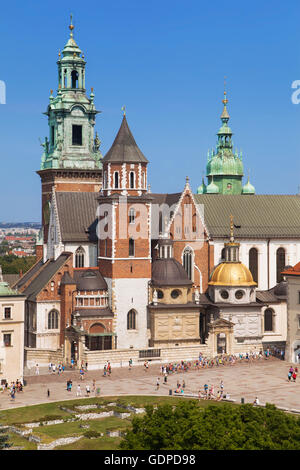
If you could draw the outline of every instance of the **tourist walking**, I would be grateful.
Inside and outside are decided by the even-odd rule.
[[[36,364],[36,368],[35,371],[36,375],[39,375],[39,366],[40,365]]]
[[[87,383],[86,388],[86,393],[89,398],[90,395],[90,387]]]
[[[129,364],[129,370],[131,370],[132,366],[132,360],[130,357]]]
[[[158,390],[160,385],[160,377],[157,378],[156,386],[156,390]]]
[[[78,384],[77,389],[77,396],[81,396],[81,389],[80,384]]]

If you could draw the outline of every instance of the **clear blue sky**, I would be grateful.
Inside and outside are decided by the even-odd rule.
[[[198,0],[98,0],[63,2],[55,0],[39,2],[18,0],[1,4],[0,33],[1,80],[5,81],[7,89],[7,105],[0,105],[0,156],[1,160],[0,221],[40,221],[40,180],[35,171],[39,169],[42,149],[38,139],[48,135],[47,118],[42,113],[46,110],[50,89],[57,90],[57,64],[58,50],[63,48],[68,38],[69,14],[73,13],[75,27],[74,36],[87,61],[87,90],[94,86],[96,107],[103,112],[97,118],[96,127],[102,142],[103,156],[111,145],[122,119],[121,106],[126,105],[128,122],[139,146],[150,162],[149,175],[152,192],[177,192],[183,190],[186,175],[190,176],[191,184],[195,192],[205,170],[207,150],[215,145],[222,107],[223,77],[227,77],[230,120],[236,148],[243,150],[245,173],[250,169],[251,181],[259,194],[272,193],[295,194],[300,184],[299,160],[300,150],[300,105],[291,104],[292,82],[300,78],[300,36],[299,21],[300,7],[297,2],[221,0],[210,2]]]

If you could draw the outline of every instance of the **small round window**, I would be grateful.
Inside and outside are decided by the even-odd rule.
[[[157,290],[157,295],[158,299],[162,299],[164,296],[164,295],[163,291],[159,290]]]
[[[241,299],[243,298],[244,294],[244,292],[240,290],[238,290],[235,294],[236,299],[240,300]]]
[[[228,299],[229,295],[228,291],[224,290],[222,290],[221,293],[221,297],[224,299]]]
[[[176,289],[171,292],[171,296],[173,299],[177,299],[181,293],[179,290]]]

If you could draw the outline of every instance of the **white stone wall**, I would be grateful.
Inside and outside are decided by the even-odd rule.
[[[262,326],[261,315],[262,315],[260,307],[254,308],[244,307],[240,306],[239,308],[232,306],[233,307],[228,306],[221,309],[220,313],[222,318],[223,318],[234,323],[234,337],[236,340],[245,338],[249,338],[258,339],[261,343],[262,335]]]
[[[276,285],[276,250],[281,247],[286,250],[286,264],[294,265],[300,260],[300,235],[298,240],[289,240],[271,239],[269,243],[269,266],[268,263],[268,243],[267,239],[240,240],[236,239],[240,244],[240,261],[248,267],[249,267],[249,250],[255,247],[258,251],[258,290],[268,290]],[[223,240],[218,240],[214,241],[214,255],[215,265],[219,263],[221,259],[221,253],[225,242],[228,242],[228,238]],[[269,273],[269,287],[268,284],[268,271]]]
[[[144,348],[148,347],[147,332],[147,315],[148,293],[148,282],[151,280],[147,278],[141,279],[114,279],[114,288],[110,279],[106,278],[109,290],[110,303],[113,294],[114,304],[114,312],[116,316],[116,323],[117,345],[118,349],[121,348]],[[133,308],[137,313],[136,322],[137,330],[127,330],[127,314]]]
[[[287,302],[281,302],[278,304],[270,304],[262,308],[262,325],[263,337],[262,341],[265,342],[277,341],[281,342],[282,341],[286,341],[287,333]],[[264,332],[264,313],[267,308],[271,308],[274,312],[273,321],[273,332]]]
[[[59,347],[60,319],[59,315],[58,329],[48,329],[48,313],[53,309],[57,310],[60,314],[60,302],[47,301],[49,302],[41,302],[37,303],[37,319],[36,342],[36,349],[50,349],[57,350]]]
[[[72,252],[73,254],[73,263],[75,268],[75,253],[77,249],[81,246],[85,251],[84,263],[85,263],[84,267],[97,267],[98,263],[97,262],[97,244],[95,243],[83,243],[81,244],[77,242],[78,243],[67,243],[62,246],[64,246],[63,251]]]

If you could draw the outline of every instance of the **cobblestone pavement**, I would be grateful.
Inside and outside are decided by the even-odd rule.
[[[240,403],[243,396],[245,403],[253,402],[257,395],[261,403],[269,402],[286,408],[300,410],[300,377],[294,382],[289,383],[287,378],[288,370],[291,364],[274,358],[267,360],[263,359],[252,363],[246,363],[214,367],[208,369],[192,370],[169,375],[167,384],[163,384],[163,378],[161,374],[161,364],[150,364],[149,370],[145,371],[143,366],[135,366],[130,370],[126,367],[113,368],[111,377],[104,377],[101,369],[86,372],[83,382],[79,379],[79,370],[66,371],[60,375],[50,373],[46,370],[40,369],[40,375],[33,375],[25,377],[27,383],[22,392],[16,394],[14,402],[6,392],[0,394],[0,410],[36,404],[72,399],[76,399],[77,385],[81,383],[82,397],[84,397],[86,384],[92,385],[92,380],[96,379],[96,384],[101,390],[100,396],[131,395],[169,395],[169,389],[175,390],[177,381],[186,383],[186,393],[191,392],[198,393],[199,389],[203,390],[204,384],[213,385],[216,393],[221,380],[223,380],[225,393],[229,393],[231,398]],[[71,378],[73,382],[72,392],[67,392],[66,387],[66,381]],[[160,388],[156,390],[157,377],[160,377]],[[50,397],[46,396],[48,388],[50,392]]]

